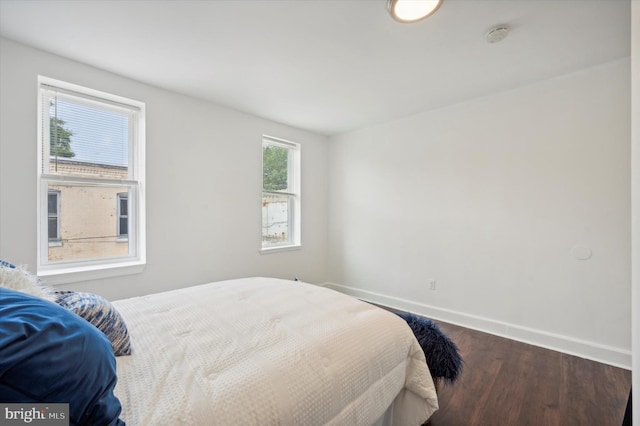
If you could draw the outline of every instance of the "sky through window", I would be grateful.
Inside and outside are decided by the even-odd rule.
[[[58,98],[50,104],[50,116],[62,121],[61,126],[71,132],[70,141],[71,150],[75,155],[71,160],[106,165],[128,167],[129,115],[126,113],[98,108],[64,99]]]

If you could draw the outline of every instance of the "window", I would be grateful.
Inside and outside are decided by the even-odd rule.
[[[128,237],[128,193],[118,193],[117,196],[117,213],[118,217],[117,226],[117,236],[121,239]]]
[[[39,178],[38,275],[47,276],[47,282],[65,281],[103,277],[139,271],[145,262],[144,207],[144,104],[139,102],[39,76]]]
[[[301,243],[300,228],[300,144],[264,136],[262,144],[263,157],[262,166],[262,249],[267,250],[281,248],[299,247]]]
[[[60,245],[59,226],[60,226],[59,219],[59,195],[60,195],[58,191],[48,191],[48,211],[47,215],[48,225],[48,245]]]

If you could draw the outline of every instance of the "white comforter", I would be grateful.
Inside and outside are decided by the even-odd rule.
[[[247,278],[213,283],[113,302],[127,323],[132,341],[133,355],[117,358],[118,383],[115,392],[123,406],[121,418],[129,425],[343,425],[371,425],[392,406],[393,425],[421,425],[438,408],[436,393],[422,351],[407,324],[398,316],[329,289],[303,283],[267,278]]]

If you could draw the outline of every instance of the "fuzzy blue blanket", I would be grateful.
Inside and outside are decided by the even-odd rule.
[[[463,362],[456,344],[444,333],[440,329],[437,324],[426,318],[409,313],[396,313],[401,317],[406,320],[412,330],[424,352],[427,364],[434,380],[439,380],[443,379],[449,383],[453,383],[461,373]]]

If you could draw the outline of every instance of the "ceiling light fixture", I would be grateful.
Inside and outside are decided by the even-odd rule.
[[[403,23],[410,23],[418,21],[427,17],[435,13],[442,3],[442,0],[387,0],[387,7],[392,17],[396,20]]]

